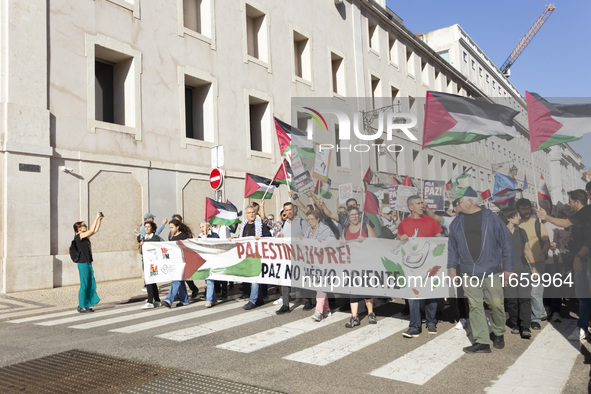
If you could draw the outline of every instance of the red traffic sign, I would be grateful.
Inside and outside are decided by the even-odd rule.
[[[210,185],[214,190],[219,190],[222,185],[223,180],[223,176],[220,170],[216,168],[211,171],[209,179]]]

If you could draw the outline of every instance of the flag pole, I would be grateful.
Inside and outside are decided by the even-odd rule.
[[[272,185],[274,180],[274,179],[272,180],[271,181],[267,187],[263,196],[262,199],[265,199],[266,194],[267,196],[268,191]]]

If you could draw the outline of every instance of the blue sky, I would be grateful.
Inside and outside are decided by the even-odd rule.
[[[556,8],[544,25],[512,67],[510,81],[524,96],[526,90],[538,93],[552,102],[563,101],[572,101],[567,98],[577,97],[579,102],[591,102],[591,18],[591,0],[559,0],[553,2]],[[458,23],[497,66],[501,66],[523,36],[543,12],[550,0],[514,0],[510,2],[462,0],[423,0],[419,2],[395,0],[387,0],[387,6],[402,18],[406,27],[414,33],[423,33]],[[570,144],[582,156],[585,167],[591,167],[591,134],[587,134],[582,140]]]

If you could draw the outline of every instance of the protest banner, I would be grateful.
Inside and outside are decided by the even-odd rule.
[[[389,198],[389,205],[392,210],[396,210],[396,206],[397,192],[398,186],[391,186],[388,188]]]
[[[396,211],[409,212],[407,204],[408,197],[418,194],[418,188],[414,186],[407,186],[399,185],[397,191],[396,205],[395,207]]]
[[[339,204],[345,204],[347,200],[353,197],[353,187],[352,183],[345,183],[347,184],[343,184],[339,185]]]
[[[319,149],[320,144],[315,144],[315,155],[314,166],[312,176],[324,182],[328,182],[328,177],[330,162],[330,156],[331,150],[323,149],[325,150]]]
[[[260,238],[248,237],[231,241],[215,239],[195,239],[173,242],[143,244],[145,283],[158,283],[173,280],[201,280],[205,279],[273,284],[343,294],[372,297],[377,296],[407,298],[441,298],[454,296],[454,289],[450,282],[444,278],[447,256],[447,238],[415,238],[406,242],[373,238],[342,243],[338,241],[321,241],[310,239]],[[175,268],[175,275],[163,272],[163,266]],[[159,251],[164,247],[169,252],[167,256]],[[178,269],[184,265],[184,272],[180,276]],[[148,249],[158,251],[150,255],[146,253]]]
[[[443,211],[445,208],[444,201],[445,181],[424,181],[423,194],[423,200],[431,210],[436,211]]]
[[[315,183],[310,175],[310,172],[307,170],[302,173],[298,175],[293,178],[293,184],[296,189],[299,193],[304,193],[308,191],[313,190],[315,186]]]

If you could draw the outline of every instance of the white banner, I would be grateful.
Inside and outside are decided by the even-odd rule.
[[[419,238],[403,241],[369,238],[359,241],[344,242],[336,241],[331,242],[306,239],[294,240],[279,238],[264,238],[257,240],[250,237],[231,241],[214,239],[194,239],[182,241],[143,244],[145,283],[157,283],[172,280],[197,280],[208,279],[263,283],[360,296],[377,296],[407,298],[434,298],[453,297],[455,293],[449,282],[449,278],[445,278],[447,259],[447,238]],[[184,266],[184,273],[179,276],[179,269]]]

